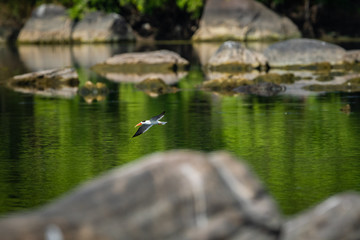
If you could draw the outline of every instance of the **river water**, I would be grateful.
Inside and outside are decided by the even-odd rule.
[[[349,190],[360,190],[360,93],[343,91],[284,93],[273,96],[241,95],[225,95],[199,90],[198,86],[206,79],[202,66],[220,44],[172,45],[141,46],[134,44],[106,44],[86,45],[44,46],[24,45],[12,47],[0,45],[0,79],[2,83],[14,75],[46,69],[72,66],[76,68],[82,85],[87,81],[104,83],[110,91],[101,98],[86,99],[75,92],[68,94],[41,94],[9,89],[3,83],[0,88],[0,215],[7,214],[44,205],[69,191],[83,182],[93,179],[106,171],[154,152],[175,149],[191,149],[204,151],[227,150],[249,165],[274,197],[283,213],[287,215],[297,213],[337,193]],[[90,67],[118,53],[149,50],[167,49],[177,52],[192,63],[190,69],[177,83],[180,91],[155,97],[138,90],[130,80],[118,81],[98,75]],[[163,120],[169,123],[163,126],[155,126],[139,137],[130,138],[137,131],[134,127],[137,123],[166,110]],[[352,107],[350,113],[339,110],[348,104]],[[267,46],[261,45],[250,46],[260,50]]]

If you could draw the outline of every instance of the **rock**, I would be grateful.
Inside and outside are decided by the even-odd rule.
[[[97,64],[92,68],[96,71],[121,72],[137,72],[139,73],[165,71],[175,71],[186,68],[190,64],[187,60],[181,57],[176,53],[171,51],[165,50],[159,50],[157,51],[145,52],[125,53],[116,55],[106,60],[104,63]]]
[[[245,86],[253,84],[253,82],[249,80],[243,78],[231,77],[224,77],[226,78],[222,78],[210,80],[203,82],[202,87],[203,89],[212,91],[219,92],[226,94],[234,94],[234,89],[240,86]]]
[[[105,13],[98,11],[86,14],[84,18],[77,23],[74,28],[72,35],[72,40],[76,42],[116,42],[122,40],[134,40],[134,36],[131,28],[126,22],[124,18],[118,14],[114,13]]]
[[[176,92],[178,89],[175,87],[170,86],[165,83],[161,78],[148,78],[137,84],[136,83],[136,87],[140,90],[141,90],[148,94],[148,95],[156,97],[161,94],[172,93]]]
[[[63,6],[52,4],[42,4],[34,10],[30,18],[25,25],[21,30],[18,37],[18,42],[35,43],[60,43],[69,42],[72,28],[73,22],[68,15],[65,8]]]
[[[284,224],[283,233],[280,240],[306,240],[313,239],[339,240],[337,239],[347,240],[360,239],[360,195],[357,193],[351,193],[349,192],[333,196],[317,206],[296,217],[289,220]]]
[[[200,27],[191,38],[196,41],[223,40],[229,40],[229,39],[242,41],[247,40],[283,39],[287,38],[300,37],[301,35],[297,27],[286,17],[281,17],[260,3],[254,0],[229,0],[225,1],[211,0],[207,0],[200,23]]]
[[[347,50],[343,58],[344,61],[350,63],[359,63],[360,61],[360,50],[349,50],[348,52]]]
[[[248,49],[238,42],[230,41],[225,41],[219,48],[211,58],[210,58],[207,66],[218,71],[228,71],[233,69],[240,70],[251,70],[252,68],[256,68],[265,67],[267,61],[265,57],[260,53],[255,52]]]
[[[317,40],[309,39],[292,39],[276,43],[268,47],[264,52],[264,54],[268,61],[269,66],[271,67],[307,67],[311,66],[319,68],[329,68],[330,65],[341,64],[343,63],[343,59],[346,52],[343,48],[333,44]]]
[[[87,81],[84,86],[80,87],[78,91],[79,95],[83,97],[86,102],[90,104],[91,103],[95,100],[100,101],[101,101],[105,100],[106,96],[107,95],[109,91],[107,87],[104,83],[98,82],[95,84],[90,81]]]
[[[223,152],[218,152],[209,154],[189,151],[169,151],[171,152],[153,154],[141,160],[114,170],[107,174],[81,187],[70,194],[50,205],[36,211],[11,216],[0,219],[0,230],[3,240],[12,239],[43,239],[44,234],[63,237],[63,239],[217,239],[277,239],[280,233],[281,218],[272,198],[268,195],[258,179],[254,177],[247,167],[231,156]]]
[[[260,83],[249,85],[240,86],[234,89],[235,92],[249,94],[267,97],[270,96],[274,96],[280,93],[281,92],[285,91],[285,88],[280,85],[274,83],[268,82],[260,82]]]
[[[38,94],[46,96],[51,96],[72,97],[76,95],[77,89],[79,82],[77,72],[72,68],[63,68],[61,69],[56,69],[46,70],[30,73],[15,76],[8,81],[7,85],[14,90],[20,92],[27,93]]]

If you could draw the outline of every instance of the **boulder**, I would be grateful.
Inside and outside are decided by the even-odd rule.
[[[164,153],[157,153],[123,167],[115,169],[103,176],[79,188],[69,195],[41,209],[23,214],[18,214],[0,219],[0,230],[3,240],[12,239],[43,239],[44,234],[52,239],[185,239],[277,239],[280,233],[280,228],[282,220],[272,198],[268,195],[260,182],[245,165],[225,152],[203,153],[188,151],[171,151]]]
[[[291,40],[282,41],[274,44],[268,47],[264,52],[264,54],[268,61],[269,67],[293,67],[297,68],[308,67],[313,67],[328,68],[332,65],[341,64],[343,63],[343,59],[346,52],[344,49],[337,45],[318,40],[310,39],[289,39]]]
[[[134,36],[131,28],[126,22],[124,18],[118,14],[114,13],[107,13],[96,11],[86,14],[83,19],[78,22],[75,26],[72,35],[72,40],[76,42],[114,42],[122,40],[134,40]]]
[[[305,240],[314,239],[339,240],[337,239],[347,240],[360,239],[360,195],[357,193],[345,193],[339,194],[330,198],[311,209],[300,215],[287,221],[284,225],[281,240]]]
[[[73,22],[68,15],[67,11],[63,6],[52,4],[42,4],[33,11],[31,16],[24,26],[21,30],[18,36],[18,42],[35,43],[60,43],[69,42],[71,34]]]
[[[215,53],[209,60],[207,66],[218,71],[225,70],[223,71],[228,71],[232,69],[241,70],[250,70],[253,68],[258,68],[265,67],[267,60],[262,54],[248,49],[244,46],[238,42],[230,41],[225,41],[219,48]]]
[[[75,96],[79,85],[78,74],[74,68],[63,68],[61,69],[52,69],[29,73],[24,74],[15,76],[8,81],[7,86],[11,88],[16,91],[27,93],[37,94],[45,96],[54,96],[67,97],[67,98]]]
[[[294,23],[286,17],[281,17],[260,3],[254,0],[229,0],[225,1],[211,0],[207,0],[200,23],[200,27],[195,33],[192,38],[195,41],[224,40],[257,40],[274,39],[274,40],[287,38],[300,37],[301,35],[298,29]]]

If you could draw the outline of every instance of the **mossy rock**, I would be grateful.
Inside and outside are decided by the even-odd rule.
[[[227,63],[229,64],[213,65],[215,66],[207,65],[207,66],[209,70],[219,72],[230,72],[228,73],[237,72],[248,72],[253,71],[253,67],[252,66],[248,64],[244,64],[238,63],[239,64],[233,63]]]
[[[290,73],[285,74],[269,73],[267,74],[261,75],[255,78],[254,81],[255,83],[268,82],[269,82],[277,84],[290,84],[294,83],[297,79],[294,74]]]
[[[203,83],[202,88],[206,90],[208,90],[220,92],[233,92],[233,91],[236,87],[253,84],[253,82],[249,80],[241,78],[223,78],[221,79],[217,79],[206,81]]]
[[[148,78],[137,84],[136,85],[136,86],[138,89],[150,94],[150,95],[155,94],[164,94],[173,92],[177,91],[177,88],[167,85],[162,79],[158,78]]]
[[[79,84],[78,76],[75,70],[71,68],[66,68],[62,69],[57,69],[47,70],[19,75],[15,76],[9,80],[8,85],[11,87],[16,87],[42,90],[51,88],[52,89],[58,89],[64,86],[73,87],[77,87]]]
[[[330,63],[326,62],[321,62],[323,63],[317,63],[306,65],[297,64],[299,65],[280,66],[272,66],[271,68],[277,69],[292,70],[308,70],[317,72],[318,71],[329,71],[333,68]]]
[[[342,84],[335,85],[327,84],[315,84],[303,87],[306,89],[312,91],[322,91],[331,92],[335,91],[352,92],[359,92],[360,90],[360,77],[358,77],[349,80]]]

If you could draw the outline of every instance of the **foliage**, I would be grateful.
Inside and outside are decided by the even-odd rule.
[[[70,5],[70,10],[69,10],[71,18],[81,18],[85,12],[96,10],[102,10],[108,12],[121,12],[123,8],[129,7],[135,9],[142,14],[152,14],[157,9],[165,9],[169,6],[174,6],[170,3],[175,3],[176,7],[187,12],[191,14],[193,18],[199,18],[204,4],[204,0],[154,0],[150,1],[140,0],[73,0]],[[66,1],[68,5],[70,0],[63,0],[59,2],[64,2]]]

